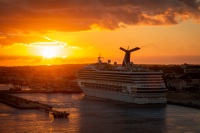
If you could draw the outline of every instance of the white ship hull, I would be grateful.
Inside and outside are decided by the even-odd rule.
[[[100,98],[113,100],[125,102],[129,103],[140,104],[166,104],[167,100],[166,99],[166,94],[164,93],[137,93],[119,92],[115,92],[103,90],[98,90],[91,88],[87,88],[83,87],[81,88],[85,95],[96,97]]]

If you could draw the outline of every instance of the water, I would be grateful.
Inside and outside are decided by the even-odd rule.
[[[0,103],[0,133],[17,132],[50,132],[55,133],[59,132],[76,133],[101,133],[105,132],[112,133],[127,133],[138,132],[159,133],[196,132],[200,132],[200,110],[192,108],[178,106],[172,105],[168,105],[164,107],[158,106],[137,106],[130,104],[125,104],[125,103],[107,100],[97,99],[89,97],[85,97],[84,94],[40,94],[16,94],[15,95],[28,99],[50,104],[57,110],[67,111],[71,115],[67,118],[59,118],[55,119],[50,115],[38,110],[22,110],[16,109]]]

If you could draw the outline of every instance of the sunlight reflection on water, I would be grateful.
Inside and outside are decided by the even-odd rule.
[[[85,94],[39,94],[14,94],[17,96],[36,101],[52,105],[54,109],[62,111],[66,111],[70,113],[69,117],[67,118],[54,119],[52,115],[43,112],[38,110],[19,110],[0,103],[0,133],[9,132],[61,132],[78,133],[76,132],[85,133],[89,133],[114,132],[118,133],[123,132],[127,133],[134,132],[195,132],[200,131],[200,117],[199,110],[197,109],[190,108],[172,105],[168,105],[164,107],[156,106],[136,106],[131,104],[127,104],[120,102],[105,100],[97,99],[83,96]]]

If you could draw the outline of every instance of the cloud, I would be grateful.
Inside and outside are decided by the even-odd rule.
[[[15,44],[19,44],[31,46],[59,46],[66,47],[67,45],[66,43],[57,41],[44,36],[35,36],[25,35],[9,34],[0,34],[0,44],[2,47],[5,46],[9,46]]]
[[[16,43],[27,44],[31,44],[33,42],[50,42],[49,40],[43,37],[29,36],[12,35],[7,35],[3,34],[5,35],[0,35],[0,44],[5,46],[7,45],[11,45]]]
[[[38,61],[42,60],[43,57],[39,56],[15,56],[17,55],[13,56],[15,55],[11,56],[2,56],[1,54],[0,59],[1,60],[38,60]]]
[[[99,27],[108,29],[113,30],[122,26],[131,25],[168,25],[177,24],[185,20],[189,19],[193,19],[198,21],[200,16],[200,4],[198,0],[41,0],[43,1],[35,0],[0,0],[0,28],[2,31],[16,30],[18,29],[26,31],[34,31],[45,32],[49,30],[68,31],[79,31],[90,30],[94,25]]]

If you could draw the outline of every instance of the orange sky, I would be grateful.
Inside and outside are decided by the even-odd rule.
[[[0,66],[36,65],[83,63],[89,63],[96,62],[97,58],[100,54],[104,57],[104,62],[111,58],[111,61],[121,63],[124,55],[123,51],[119,50],[119,47],[129,48],[140,47],[140,50],[132,53],[132,62],[139,64],[181,64],[185,63],[196,64],[200,64],[200,2],[193,0],[122,0],[84,0],[45,0],[41,1],[33,0],[0,0],[0,61]]]

